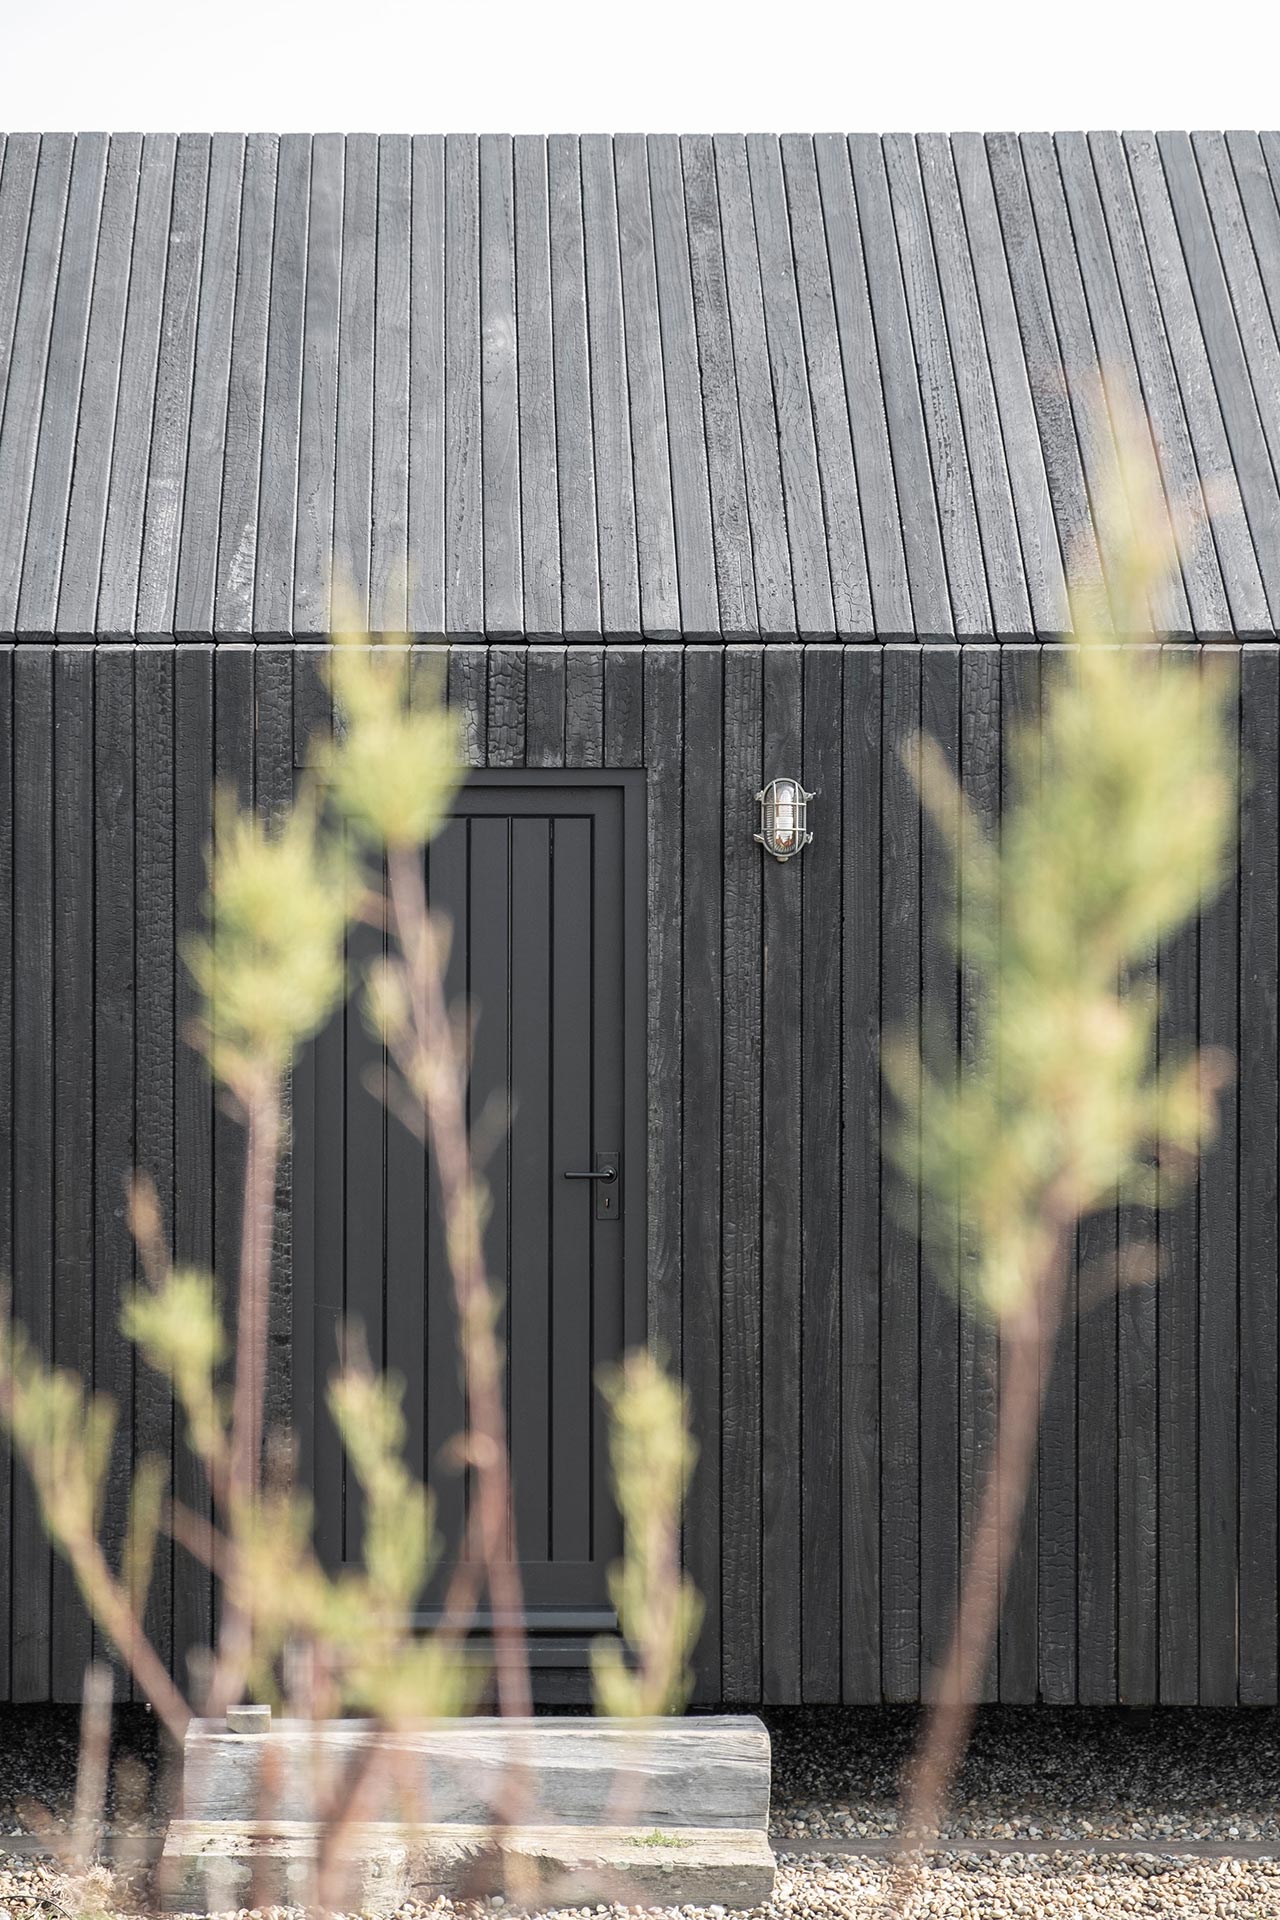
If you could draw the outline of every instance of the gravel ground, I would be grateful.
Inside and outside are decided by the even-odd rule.
[[[1273,1920],[1280,1912],[1280,1866],[1229,1861],[1175,1867],[1146,1855],[1081,1864],[1077,1859],[1008,1857],[996,1865],[975,1855],[953,1852],[933,1857],[921,1880],[911,1889],[909,1920],[1097,1920],[1100,1915],[1136,1915],[1148,1920]],[[774,1898],[757,1920],[887,1920],[895,1912],[893,1871],[887,1864],[847,1860],[797,1860],[782,1854]],[[43,1866],[24,1862],[11,1871],[0,1870],[0,1920],[79,1920],[95,1911],[106,1920],[110,1909],[97,1904],[109,1895],[103,1880],[83,1889]],[[397,1920],[504,1920],[501,1905],[463,1905],[442,1901],[402,1908]],[[621,1920],[628,1910],[616,1906],[560,1910],[561,1920]],[[741,1920],[721,1907],[677,1909],[683,1920]],[[259,1920],[301,1920],[287,1910],[272,1908]]]
[[[1236,1920],[1280,1920],[1280,1860],[1186,1860],[1142,1850],[1177,1839],[1280,1844],[1280,1712],[1163,1711],[1145,1719],[1082,1711],[987,1709],[980,1717],[946,1833],[958,1843],[933,1855],[914,1889],[910,1912],[920,1920],[1093,1920],[1099,1915],[1206,1916]],[[881,1839],[895,1830],[897,1785],[916,1725],[911,1712],[807,1709],[767,1713],[774,1744],[774,1839],[780,1870],[767,1920],[862,1920],[893,1911],[894,1865],[889,1859],[788,1854],[787,1841]],[[61,1815],[70,1810],[77,1724],[72,1710],[0,1710],[0,1833],[22,1828],[15,1803],[28,1795]],[[49,1866],[30,1859],[3,1860],[0,1837],[0,1920],[79,1920],[89,1902]],[[985,1855],[962,1844],[980,1838],[1080,1841],[1102,1838],[1132,1841],[1134,1851],[1090,1858],[1056,1853]],[[154,1723],[140,1710],[126,1710],[117,1719],[116,1752],[154,1769],[158,1751]],[[403,1909],[403,1920],[501,1920],[501,1909],[440,1903]],[[720,1909],[683,1909],[686,1920],[734,1920]],[[623,1909],[572,1909],[593,1919]]]
[[[1163,1709],[1148,1716],[1120,1715],[1115,1710],[990,1708],[981,1711],[945,1829],[947,1836],[1087,1841],[1098,1837],[1155,1841],[1185,1839],[1280,1842],[1280,1710]],[[917,1717],[913,1710],[797,1709],[766,1711],[774,1746],[773,1829],[776,1845],[793,1836],[848,1840],[894,1833],[900,1777],[915,1736]]]

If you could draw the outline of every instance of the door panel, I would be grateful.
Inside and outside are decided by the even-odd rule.
[[[636,1063],[643,1058],[642,790],[635,776],[478,777],[460,794],[454,817],[427,852],[430,905],[452,926],[446,985],[451,1006],[469,1009],[473,1036],[467,1113],[490,1202],[483,1240],[489,1276],[500,1301],[517,1543],[531,1612],[607,1611],[605,1572],[621,1543],[609,1486],[599,1372],[643,1326],[643,1094]],[[446,1555],[426,1599],[437,1605],[465,1529],[468,1489],[449,1456],[465,1412],[438,1192],[430,1158],[378,1101],[385,1065],[355,1005],[316,1044],[314,1086],[334,1087],[336,1055],[342,1103],[300,1116],[299,1150],[344,1173],[337,1199],[315,1180],[316,1245],[335,1227],[342,1250],[341,1302],[317,1297],[314,1457],[319,1536],[330,1559],[358,1557],[361,1519],[354,1486],[347,1485],[322,1399],[344,1313],[361,1324],[372,1355],[403,1377],[411,1464],[432,1479]],[[592,1169],[606,1150],[621,1169],[604,1206],[597,1182],[563,1177]],[[362,928],[352,935],[352,960],[376,951],[379,937]],[[335,1156],[332,1132],[346,1134]]]

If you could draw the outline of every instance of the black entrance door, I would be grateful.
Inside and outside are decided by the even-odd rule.
[[[447,996],[473,1023],[468,1117],[490,1201],[484,1242],[490,1280],[500,1298],[514,1485],[514,1523],[529,1609],[550,1628],[595,1625],[607,1611],[605,1573],[620,1544],[610,1491],[599,1370],[643,1336],[644,1189],[642,793],[635,775],[475,775],[426,858],[431,907],[452,923]],[[427,1599],[436,1602],[464,1532],[468,1488],[449,1447],[465,1421],[452,1298],[432,1162],[377,1096],[385,1064],[355,1005],[320,1039],[300,1074],[297,1185],[303,1244],[316,1278],[310,1375],[312,1406],[299,1406],[304,1448],[311,1438],[320,1549],[331,1563],[358,1557],[361,1517],[323,1401],[343,1321],[359,1323],[374,1359],[403,1378],[410,1461],[435,1487],[445,1557]],[[368,957],[375,934],[354,934],[352,962]]]

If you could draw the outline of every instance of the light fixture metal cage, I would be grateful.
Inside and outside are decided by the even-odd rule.
[[[816,796],[803,788],[799,780],[788,776],[777,776],[755,794],[760,810],[760,828],[753,838],[777,860],[784,863],[812,842],[813,835],[808,825],[808,803]]]

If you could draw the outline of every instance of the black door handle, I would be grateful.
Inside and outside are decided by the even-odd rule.
[[[566,1171],[563,1177],[570,1179],[595,1180],[610,1182],[617,1180],[617,1169],[612,1166],[607,1166],[598,1170],[583,1172]]]

